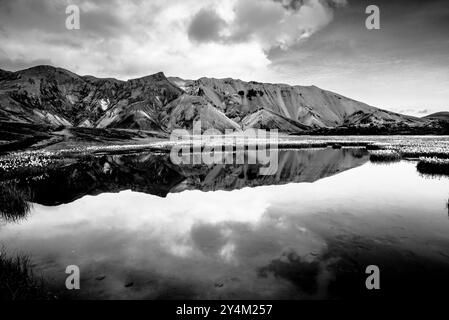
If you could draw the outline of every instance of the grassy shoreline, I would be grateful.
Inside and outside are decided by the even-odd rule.
[[[265,144],[271,140],[259,140],[255,139],[247,141],[238,137],[228,137],[225,141],[213,142],[205,140],[193,140],[171,141],[167,139],[142,143],[118,144],[105,145],[107,144],[90,145],[76,144],[57,149],[53,147],[19,152],[11,152],[0,157],[0,178],[11,177],[22,172],[31,172],[35,175],[42,174],[49,167],[60,167],[85,156],[112,154],[121,154],[149,152],[169,153],[174,146],[187,148],[192,151],[195,144],[200,150],[215,143],[216,146],[226,146],[233,145],[233,150],[236,150],[237,146],[244,144],[254,146],[261,142]],[[280,149],[332,148],[336,149],[352,147],[367,149],[370,153],[371,162],[379,162],[398,161],[402,159],[415,160],[424,157],[435,157],[439,159],[449,159],[449,137],[415,136],[399,136],[395,137],[387,136],[348,136],[344,137],[326,136],[319,137],[305,136],[300,137],[280,136],[274,146]]]

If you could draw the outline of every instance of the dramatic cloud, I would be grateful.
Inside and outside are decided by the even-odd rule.
[[[250,79],[265,76],[272,81],[278,80],[270,75],[270,61],[265,54],[269,49],[279,47],[285,50],[305,39],[328,24],[332,19],[334,7],[344,5],[344,0],[231,0],[227,1],[213,0],[155,0],[151,1],[87,0],[1,0],[0,5],[0,40],[2,44],[0,59],[3,68],[15,70],[31,66],[39,62],[46,62],[70,69],[78,73],[125,78],[141,76],[162,70],[170,74],[188,77],[212,76],[225,77],[229,76]],[[66,7],[69,3],[79,5],[81,14],[81,30],[69,30],[65,29]]]
[[[346,5],[346,1],[339,0],[248,0],[237,0],[233,9],[234,17],[226,23],[214,10],[202,10],[195,15],[189,27],[189,34],[192,39],[205,42],[215,41],[221,43],[237,43],[255,41],[265,50],[275,47],[286,49],[311,35],[325,26],[332,20],[334,7]]]

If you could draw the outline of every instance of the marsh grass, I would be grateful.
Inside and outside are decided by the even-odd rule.
[[[417,165],[417,169],[420,173],[424,174],[439,175],[449,175],[449,159],[442,159],[434,157],[432,158],[427,157],[425,158],[420,158],[420,159]]]
[[[40,152],[19,152],[0,157],[0,178],[5,179],[11,178],[25,174],[29,175],[33,174],[36,175],[44,173],[48,167],[52,164],[53,160],[47,153]]]
[[[31,205],[28,201],[30,197],[27,193],[17,187],[17,185],[11,181],[5,182],[0,182],[0,220],[2,219],[8,222],[15,222],[26,217],[30,211]]]
[[[400,161],[401,159],[401,154],[398,152],[394,150],[387,149],[385,150],[370,151],[370,161],[373,162],[382,162],[380,163],[389,162],[393,162]]]
[[[409,150],[401,150],[400,152],[403,158],[414,158],[429,157],[433,157],[443,159],[449,159],[449,152],[447,151],[441,152],[428,150],[422,151],[424,150],[415,150],[417,151]]]
[[[9,301],[14,300],[46,300],[52,298],[46,287],[43,279],[38,278],[33,274],[31,261],[27,256],[21,255],[17,255],[13,257],[9,257],[2,251],[0,254],[0,300],[5,300]]]

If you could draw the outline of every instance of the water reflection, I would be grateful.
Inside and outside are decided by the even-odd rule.
[[[279,167],[275,175],[264,176],[258,174],[260,164],[229,165],[174,165],[167,154],[146,153],[127,155],[106,155],[98,157],[85,157],[65,166],[51,169],[37,179],[26,176],[16,177],[16,188],[23,190],[32,190],[33,202],[46,205],[56,205],[64,203],[69,203],[86,195],[96,195],[107,192],[117,192],[125,190],[129,190],[166,197],[169,192],[178,192],[189,189],[196,189],[205,191],[216,190],[231,190],[264,185],[283,184],[293,182],[311,182],[360,165],[368,161],[368,155],[366,150],[356,149],[333,150],[329,148],[316,150],[279,151]]]
[[[126,185],[142,188],[143,192],[127,190],[118,193],[104,192],[95,196],[76,194],[78,200],[56,206],[35,205],[29,218],[19,224],[8,224],[0,227],[0,242],[13,250],[17,248],[32,253],[38,271],[64,286],[66,265],[77,264],[82,272],[81,290],[70,293],[72,298],[167,299],[297,298],[392,297],[423,294],[436,295],[449,284],[449,221],[441,202],[447,199],[449,179],[423,179],[416,171],[414,163],[402,162],[383,167],[366,163],[366,155],[355,156],[348,150],[323,149],[302,153],[296,156],[286,153],[286,159],[281,171],[276,177],[248,177],[240,167],[229,180],[214,168],[176,168],[157,162],[137,161],[129,171],[134,172],[139,165],[151,163],[178,178],[172,181],[159,175],[165,197],[150,192],[140,183]],[[381,292],[365,290],[365,267],[370,264],[377,264],[382,271]],[[113,173],[119,160],[129,168],[131,164],[122,158],[114,162],[106,158]],[[118,191],[118,181],[110,191]]]

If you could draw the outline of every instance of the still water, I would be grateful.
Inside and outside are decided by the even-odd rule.
[[[285,299],[385,297],[394,298],[409,296],[418,297],[439,296],[449,285],[449,224],[447,203],[449,196],[449,178],[422,176],[417,171],[415,162],[404,161],[382,165],[369,163],[367,151],[356,149],[328,149],[281,151],[277,175],[260,177],[251,165],[179,167],[172,165],[165,155],[146,154],[106,156],[82,160],[37,178],[25,178],[17,184],[32,191],[34,204],[26,218],[13,222],[0,222],[0,242],[8,251],[29,254],[34,264],[34,270],[63,292],[67,265],[77,265],[81,271],[81,290],[64,293],[68,298],[116,299]],[[376,292],[365,288],[365,267],[377,264],[381,273],[381,289]]]

